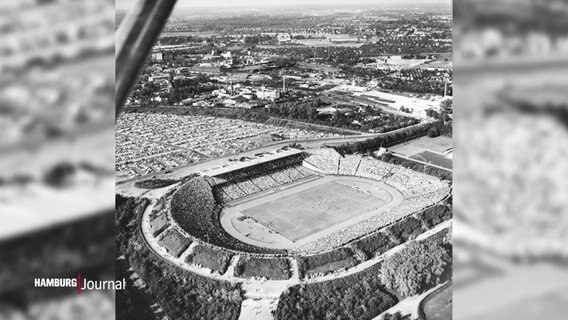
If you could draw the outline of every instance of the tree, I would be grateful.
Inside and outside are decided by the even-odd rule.
[[[427,136],[431,138],[439,136],[440,134],[439,130],[436,128],[432,128],[428,130]]]
[[[410,315],[405,315],[403,316],[400,311],[395,312],[394,314],[386,313],[383,315],[382,320],[406,320],[410,319]]]
[[[441,101],[440,105],[442,113],[452,114],[453,110],[453,100],[451,99],[446,99],[442,101]]]
[[[414,295],[423,291],[440,283],[445,272],[451,265],[451,258],[449,250],[439,243],[434,241],[410,242],[407,247],[387,258],[381,267],[380,274],[381,281],[386,287],[397,291],[400,295],[405,297]]]

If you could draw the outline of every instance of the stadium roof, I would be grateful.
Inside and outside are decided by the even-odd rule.
[[[265,163],[295,155],[301,154],[304,152],[298,149],[290,148],[291,149],[284,150],[280,149],[270,153],[264,153],[253,158],[243,161],[237,161],[231,162],[224,166],[218,167],[203,171],[202,174],[212,177],[218,176],[226,173],[235,171],[243,169],[257,165],[261,163]]]

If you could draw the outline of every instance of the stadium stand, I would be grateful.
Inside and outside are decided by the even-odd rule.
[[[194,177],[181,186],[172,196],[171,205],[171,217],[181,229],[191,236],[196,238],[204,242],[227,249],[252,253],[267,254],[265,253],[278,254],[286,253],[284,250],[271,249],[254,246],[240,241],[229,235],[222,227],[219,221],[219,217],[222,207],[218,202],[219,190],[215,191],[203,177]]]
[[[273,257],[291,254],[300,255],[299,261],[301,277],[327,273],[354,266],[361,260],[366,260],[383,253],[397,244],[405,242],[420,233],[451,217],[451,208],[446,205],[440,205],[451,191],[449,184],[421,173],[368,157],[352,155],[342,156],[333,149],[325,148],[300,153],[296,152],[286,155],[270,155],[264,163],[260,158],[242,159],[239,163],[221,167],[204,172],[204,176],[190,178],[174,192],[169,194],[164,204],[158,200],[159,211],[171,211],[171,217],[192,241],[199,240],[198,250],[187,258],[187,263],[194,263],[221,273],[225,271],[224,263],[232,255],[238,254],[240,258],[235,274],[242,277],[288,278],[287,260]],[[327,234],[317,240],[288,250],[270,249],[245,243],[229,235],[220,224],[219,217],[225,203],[316,175],[317,171],[328,174],[350,175],[380,181],[400,191],[404,197],[401,203],[367,219]],[[166,226],[161,215],[152,212],[151,229],[155,236],[163,236]],[[267,256],[271,256],[280,262],[271,261]],[[274,268],[281,271],[270,270],[267,266]]]
[[[340,158],[341,157],[339,153],[333,149],[329,148],[324,148],[320,149],[317,149],[312,152],[311,156],[305,159],[304,161],[313,166],[319,169],[322,173],[327,174],[337,174]]]

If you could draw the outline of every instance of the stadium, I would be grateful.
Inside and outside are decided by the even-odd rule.
[[[156,253],[183,268],[213,275],[220,280],[242,281],[246,279],[293,280],[300,281],[351,268],[417,236],[451,218],[451,208],[447,205],[452,189],[446,181],[369,157],[358,155],[342,155],[332,148],[324,148],[301,150],[287,147],[273,151],[232,161],[220,166],[208,168],[157,190],[159,195],[142,215],[140,226],[147,243]]]

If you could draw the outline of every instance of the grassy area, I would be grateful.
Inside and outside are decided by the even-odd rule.
[[[143,189],[156,189],[163,188],[169,186],[178,182],[178,180],[166,179],[159,179],[155,178],[157,179],[151,179],[147,180],[137,181],[133,184],[137,187]]]
[[[223,274],[226,270],[229,264],[231,258],[231,254],[227,252],[215,249],[202,245],[198,245],[193,251],[187,258],[188,262],[197,264],[210,269],[219,273],[219,274]]]
[[[290,278],[290,267],[287,258],[265,258],[245,257],[241,257],[238,262],[235,268],[235,276],[247,278],[258,277],[263,277],[272,280],[286,280]]]
[[[169,228],[165,233],[163,237],[158,241],[159,245],[165,248],[172,256],[178,257],[188,248],[192,241],[181,234],[180,232],[173,228]]]
[[[424,64],[419,67],[428,68],[436,68],[447,69],[451,69],[453,65],[452,61],[452,54],[450,53],[444,53],[440,54],[437,54],[437,58],[434,60],[430,62]]]
[[[453,147],[452,138],[445,136],[440,136],[432,138],[426,136],[408,141],[388,148],[393,151],[407,156],[411,156],[425,151],[431,151],[435,152],[442,153],[449,149]]]
[[[426,320],[452,320],[452,285],[447,285],[441,290],[433,293],[426,297],[421,306],[422,311]]]
[[[418,154],[411,156],[412,159],[415,159],[420,161],[424,161],[430,163],[434,165],[440,166],[449,169],[453,168],[452,167],[452,159],[447,158],[440,154],[429,151],[425,151]]]

